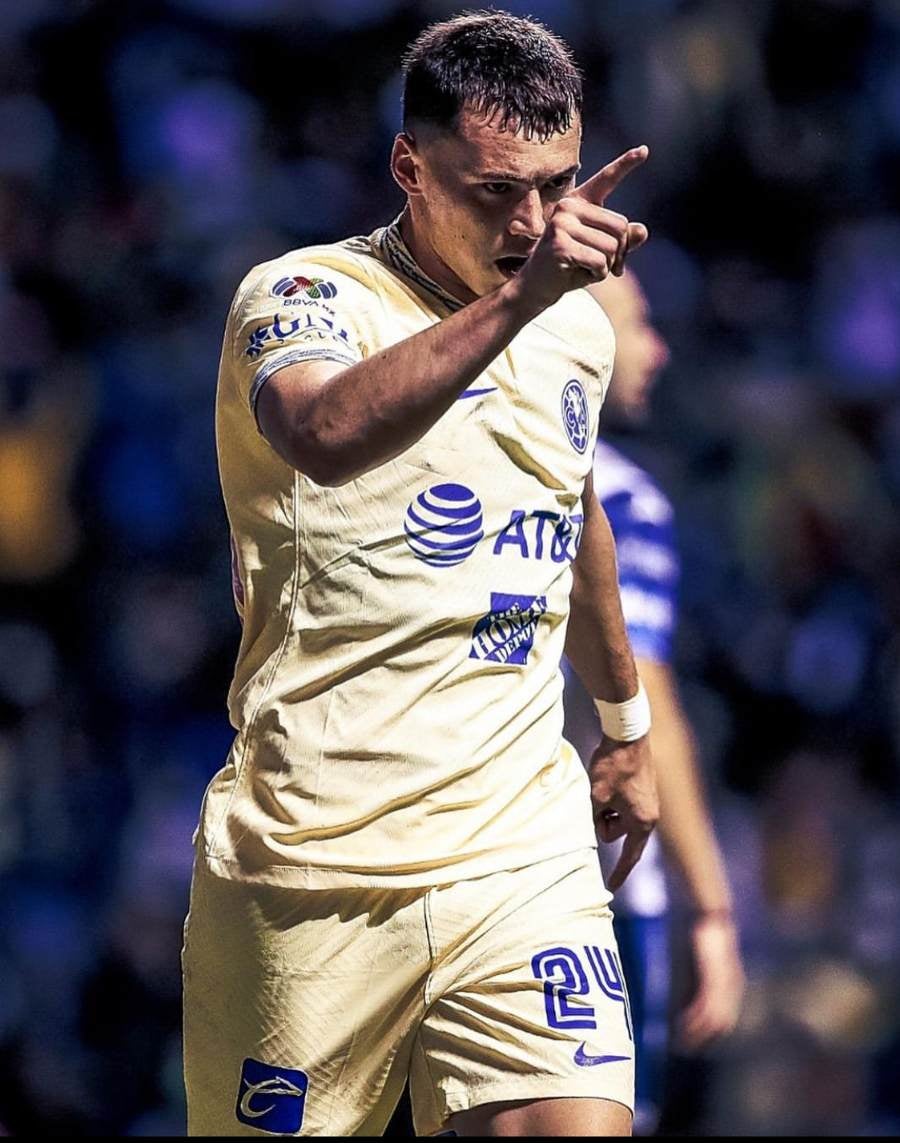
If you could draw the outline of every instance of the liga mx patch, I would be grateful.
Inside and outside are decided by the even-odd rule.
[[[255,1129],[274,1134],[297,1134],[302,1124],[309,1081],[307,1074],[301,1070],[270,1065],[247,1057],[243,1062],[235,1113],[238,1121]]]
[[[289,298],[300,292],[313,299],[331,299],[337,294],[337,286],[319,277],[308,278],[304,276],[297,275],[283,278],[273,285],[270,292],[273,296]]]
[[[491,611],[477,622],[473,630],[470,658],[507,664],[525,665],[531,650],[538,621],[547,610],[546,596],[517,595],[491,592]]]

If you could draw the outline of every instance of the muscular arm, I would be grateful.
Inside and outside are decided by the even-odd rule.
[[[256,413],[263,434],[284,460],[322,485],[340,485],[401,453],[424,434],[539,310],[523,298],[516,281],[511,281],[440,322],[346,369],[327,360],[293,365],[276,372],[261,390]]]
[[[724,864],[711,821],[690,727],[680,701],[671,667],[648,659],[639,659],[638,668],[650,700],[653,722],[650,738],[653,754],[659,761],[657,780],[660,801],[659,834],[667,858],[679,875],[692,907],[691,940],[697,986],[689,1003],[679,1017],[679,1032],[683,1048],[696,1049],[711,1039],[732,1030],[737,1021],[743,996],[744,978],[735,926],[731,913],[732,899]]]
[[[597,501],[590,476],[583,495],[584,527],[579,553],[573,565],[573,586],[565,652],[591,696],[618,703],[633,697],[638,688],[638,676],[622,614],[613,537],[605,513]],[[637,741],[625,743],[604,736],[588,765],[595,822],[599,838],[606,842],[625,836],[619,859],[607,882],[611,890],[618,888],[638,861],[659,814],[654,769],[647,735]]]
[[[570,618],[566,636],[565,653],[591,696],[614,702],[626,701],[638,691],[638,676],[621,606],[614,540],[606,515],[594,492],[592,474],[589,474],[582,499],[584,526],[578,554],[573,564],[573,585],[570,600]]]

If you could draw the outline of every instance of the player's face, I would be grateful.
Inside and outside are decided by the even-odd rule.
[[[669,350],[665,341],[652,323],[648,302],[634,273],[627,269],[623,277],[609,277],[597,288],[597,295],[613,326],[616,338],[614,373],[607,398],[607,404],[611,410],[629,420],[641,419],[647,412],[650,394],[656,377],[669,361]]]
[[[553,134],[545,141],[499,128],[499,121],[464,109],[453,133],[424,129],[409,143],[418,179],[414,193],[407,185],[419,259],[428,273],[465,302],[490,292],[516,273],[538,241],[557,203],[573,186],[579,165],[581,125],[577,119],[566,132]]]

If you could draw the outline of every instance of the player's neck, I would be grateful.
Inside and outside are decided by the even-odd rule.
[[[445,291],[458,300],[467,304],[478,297],[446,264],[435,251],[422,224],[417,225],[409,206],[403,210],[399,220],[400,235],[413,258],[422,271]]]

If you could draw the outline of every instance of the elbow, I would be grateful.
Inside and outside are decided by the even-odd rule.
[[[340,403],[332,399],[332,387],[328,382],[316,386],[313,392],[305,391],[302,385],[278,384],[280,374],[262,388],[255,410],[260,432],[283,461],[318,485],[334,487],[347,483],[359,474],[362,438],[355,420],[344,412]],[[283,372],[291,381],[289,369]]]
[[[296,434],[289,460],[294,467],[316,484],[325,487],[338,487],[348,483],[359,473],[358,463],[354,463],[354,450],[342,441],[330,439],[306,426],[304,431]]]
[[[351,471],[347,465],[337,464],[328,461],[315,465],[311,471],[308,467],[305,473],[312,482],[320,486],[335,488],[348,484],[356,476],[356,471]]]

